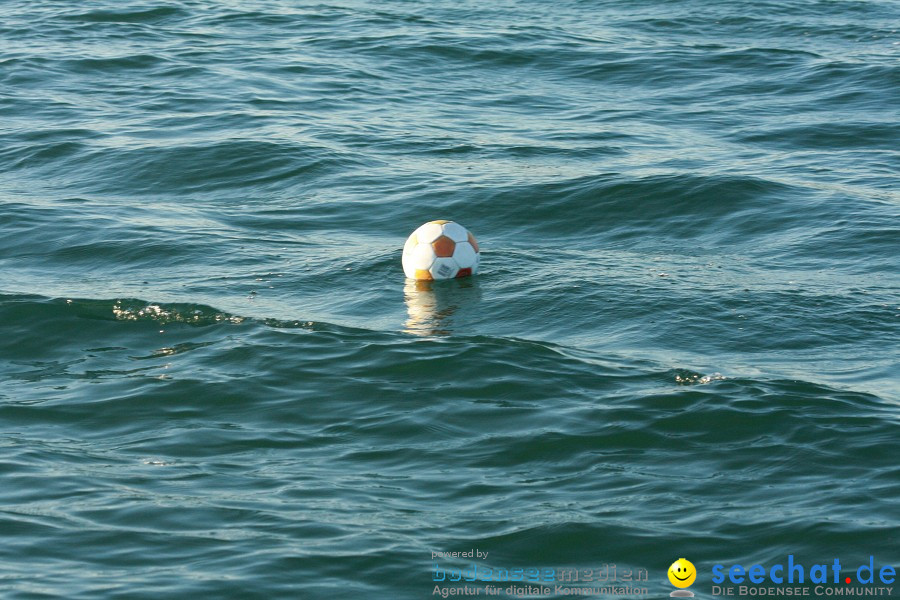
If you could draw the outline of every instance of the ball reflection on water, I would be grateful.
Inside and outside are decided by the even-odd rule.
[[[465,320],[465,316],[480,298],[480,290],[476,282],[471,278],[439,282],[407,279],[404,286],[404,300],[408,311],[404,331],[411,334],[424,336],[449,335]]]

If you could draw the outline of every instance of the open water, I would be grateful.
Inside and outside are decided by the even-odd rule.
[[[900,567],[900,3],[893,0],[370,1],[182,0],[1,0],[0,28],[0,598],[431,599],[437,568],[551,568],[647,570],[647,598],[668,596],[667,566],[679,556],[694,561],[697,597],[710,598],[713,565],[841,562],[846,576],[864,562]],[[423,287],[405,283],[399,261],[404,238],[422,222],[441,218],[458,220],[480,238],[483,272],[475,278]],[[487,551],[487,558],[432,559],[432,552]]]

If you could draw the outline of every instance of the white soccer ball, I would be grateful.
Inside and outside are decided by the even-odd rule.
[[[452,221],[436,220],[424,224],[414,231],[407,240],[403,248],[402,262],[404,273],[408,278],[420,280],[438,280],[469,276],[477,273],[480,258],[479,249],[476,239],[466,228]]]

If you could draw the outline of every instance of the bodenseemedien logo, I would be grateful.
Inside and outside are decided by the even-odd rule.
[[[695,595],[690,590],[684,589],[689,587],[694,583],[697,573],[696,569],[692,563],[684,558],[678,558],[669,568],[667,573],[671,584],[678,589],[670,593],[670,597],[692,597]]]

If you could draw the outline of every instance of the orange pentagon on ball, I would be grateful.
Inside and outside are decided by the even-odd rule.
[[[468,240],[474,249],[476,253],[479,252],[479,247],[475,237],[473,236],[471,232],[468,232]]]
[[[449,257],[453,255],[455,248],[455,242],[448,237],[443,235],[431,243],[437,257]]]

